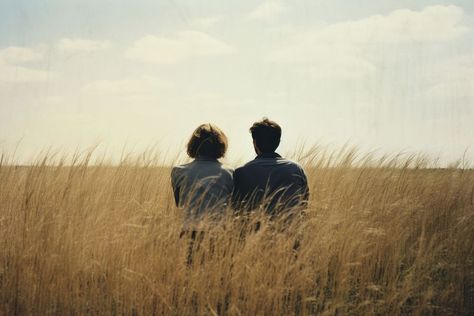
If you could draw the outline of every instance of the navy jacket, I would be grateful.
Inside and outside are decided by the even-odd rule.
[[[283,158],[277,153],[261,154],[253,160],[241,167],[236,169],[234,173],[234,181],[233,204],[234,208],[242,210],[249,210],[262,207],[270,214],[276,214],[286,210],[306,207],[309,196],[307,178],[303,169],[300,165],[294,162]]]

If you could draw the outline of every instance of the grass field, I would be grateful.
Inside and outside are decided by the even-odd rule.
[[[229,216],[219,225],[208,231],[194,252],[194,263],[188,267],[185,262],[189,238],[179,238],[182,214],[174,205],[169,182],[170,168],[157,166],[155,158],[131,160],[112,166],[102,163],[91,164],[87,155],[65,160],[48,156],[27,167],[14,166],[11,158],[2,155],[0,170],[0,314],[63,315],[97,314],[114,315],[290,315],[294,314],[311,315],[466,315],[474,313],[474,171],[458,167],[442,169],[428,168],[424,159],[413,157],[358,158],[353,150],[330,155],[314,149],[309,154],[296,157],[305,167],[309,176],[311,200],[306,216],[289,223],[281,221],[268,222],[258,212],[246,219]],[[252,230],[258,220],[262,223],[259,231]],[[300,247],[294,250],[295,241]]]

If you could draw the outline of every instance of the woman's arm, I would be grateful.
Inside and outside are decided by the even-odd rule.
[[[179,206],[180,198],[180,187],[179,182],[180,182],[178,178],[179,178],[179,173],[180,173],[178,168],[174,167],[172,170],[171,175],[171,183],[175,200],[176,206]]]

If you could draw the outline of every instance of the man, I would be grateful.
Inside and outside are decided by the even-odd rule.
[[[294,162],[283,158],[275,152],[280,143],[281,135],[281,128],[277,123],[266,118],[253,124],[250,130],[253,140],[254,147],[257,157],[243,166],[235,170],[234,175],[234,188],[233,201],[234,207],[240,210],[251,210],[261,207],[271,215],[277,215],[285,211],[304,208],[306,206],[309,196],[309,192],[307,182],[307,178],[301,166]]]

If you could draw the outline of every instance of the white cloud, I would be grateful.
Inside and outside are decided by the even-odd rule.
[[[6,63],[14,64],[30,62],[37,61],[42,59],[44,55],[44,47],[33,48],[25,47],[21,47],[11,46],[4,49],[0,50],[0,61],[4,61]]]
[[[58,75],[53,72],[36,69],[28,67],[22,66],[20,64],[39,61],[43,59],[46,47],[42,45],[34,48],[11,46],[0,50],[0,82],[5,83],[16,83],[37,82],[41,82],[53,79]]]
[[[52,107],[60,106],[64,105],[66,103],[66,99],[62,96],[56,95],[47,95],[49,96],[45,96],[39,99],[39,103],[42,104],[49,106],[54,106]]]
[[[134,60],[145,62],[164,64],[172,64],[184,61],[196,56],[217,56],[231,53],[235,50],[231,46],[205,33],[196,31],[183,31],[177,33],[175,37],[171,38],[167,37],[148,35],[141,38],[136,41],[133,46],[125,51],[125,57]]]
[[[468,54],[466,55],[458,56],[450,59],[444,62],[438,64],[434,70],[434,78],[432,73],[431,75],[435,80],[464,81],[474,78],[474,54]]]
[[[370,62],[362,58],[356,56],[346,55],[341,55],[337,56],[331,56],[331,58],[326,58],[327,62],[319,64],[313,67],[305,68],[305,71],[311,74],[313,78],[326,79],[330,78],[345,79],[360,79],[374,76],[376,72],[376,66]]]
[[[317,37],[332,41],[340,41],[344,40],[356,43],[378,43],[383,42],[392,43],[415,42],[431,42],[452,40],[459,37],[467,32],[468,28],[462,24],[464,13],[462,8],[451,5],[445,6],[438,5],[426,7],[420,11],[414,11],[406,9],[394,11],[387,15],[377,15],[355,21],[351,21],[329,25],[316,33]]]
[[[67,53],[76,52],[92,52],[106,49],[110,45],[109,41],[101,41],[85,39],[81,39],[77,38],[73,39],[68,38],[64,38],[59,41],[58,45],[58,49],[63,52],[69,52]]]
[[[290,43],[286,43],[284,47],[273,52],[268,56],[268,60],[275,62],[304,62],[315,59],[311,56],[318,56],[320,51],[330,49],[334,52],[340,50],[350,51],[358,50],[360,46],[366,44],[389,43],[420,42],[435,42],[455,39],[468,32],[468,28],[462,24],[464,14],[462,8],[451,6],[433,6],[427,7],[420,11],[402,10],[397,10],[387,15],[378,15],[355,21],[350,21],[326,25],[312,30],[295,32]]]
[[[425,96],[432,98],[444,99],[461,98],[474,98],[474,54],[469,54],[467,55],[459,56],[438,64],[433,68],[431,73],[429,73],[428,78],[431,84],[424,93]]]
[[[171,87],[169,83],[166,83],[159,79],[145,76],[145,77],[114,80],[100,80],[89,83],[83,88],[83,92],[90,95],[117,96],[131,96],[152,94],[156,94],[160,90]]]
[[[355,79],[362,78],[376,74],[376,66],[364,55],[360,49],[343,44],[338,44],[326,45],[303,41],[303,42],[273,51],[267,58],[268,62],[282,63],[287,64],[299,64],[303,66],[302,71],[310,74],[314,78],[327,79],[331,78],[346,79]]]
[[[206,17],[196,18],[191,21],[191,25],[196,28],[201,29],[207,29],[212,27],[218,23],[221,19],[221,17],[217,16],[208,16],[210,17]]]
[[[57,74],[53,72],[34,69],[21,66],[14,65],[10,65],[1,61],[0,62],[0,82],[7,83],[15,83],[38,82],[42,82],[50,80],[56,78]]]
[[[464,12],[460,7],[451,6],[429,6],[420,11],[404,10],[396,10],[387,15],[378,15],[359,20],[343,22],[320,26],[310,30],[294,30],[280,47],[267,55],[266,60],[268,62],[311,65],[315,73],[320,72],[322,76],[333,77],[345,77],[350,78],[374,74],[376,69],[370,59],[369,49],[375,45],[386,44],[399,44],[411,42],[436,42],[452,40],[457,38],[469,31],[463,23]]]
[[[466,81],[448,82],[441,83],[431,87],[425,91],[425,96],[433,98],[445,98],[449,99],[456,98],[474,98],[474,80],[472,79]]]
[[[273,20],[277,18],[285,11],[285,7],[282,3],[275,1],[265,1],[259,5],[252,11],[248,14],[248,18],[253,19],[268,21],[269,21]]]

